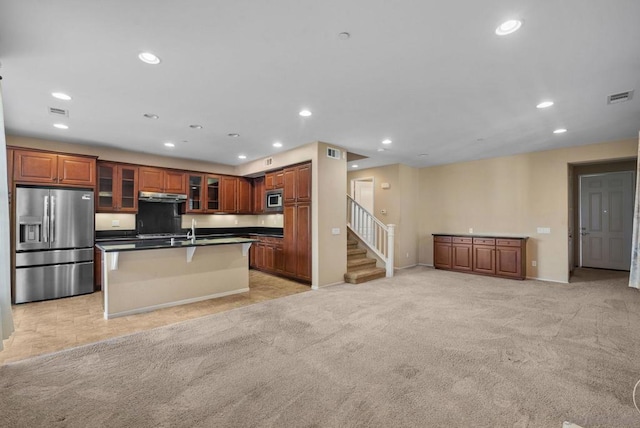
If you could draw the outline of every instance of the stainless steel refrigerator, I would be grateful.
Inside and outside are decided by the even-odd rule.
[[[94,195],[92,190],[21,187],[17,187],[15,198],[16,219],[15,248],[16,253],[15,262],[16,269],[15,276],[14,303],[38,301],[89,293],[93,292]]]

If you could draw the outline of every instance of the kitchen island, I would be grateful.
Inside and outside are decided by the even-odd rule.
[[[249,291],[248,251],[254,239],[228,237],[230,238],[204,238],[193,240],[178,239],[156,240],[143,240],[125,243],[116,241],[98,243],[96,247],[101,251],[104,318],[106,319],[146,312],[157,309],[200,301]]]

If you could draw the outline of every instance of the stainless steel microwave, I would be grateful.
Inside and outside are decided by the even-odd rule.
[[[283,211],[283,204],[282,189],[267,191],[266,194],[265,210],[274,212]]]

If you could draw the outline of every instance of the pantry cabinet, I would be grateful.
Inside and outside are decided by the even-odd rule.
[[[436,234],[434,238],[434,268],[516,279],[526,279],[526,237],[504,237],[486,236],[452,235]]]

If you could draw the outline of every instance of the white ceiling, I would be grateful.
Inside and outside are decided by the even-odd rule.
[[[9,134],[104,146],[235,165],[318,140],[341,146],[370,158],[358,161],[360,168],[401,162],[416,167],[637,137],[640,126],[640,92],[629,102],[607,106],[606,95],[640,88],[640,0],[394,0],[182,0],[90,0],[0,0],[0,56],[6,128]],[[513,16],[525,20],[521,30],[500,38],[493,33],[498,24]],[[157,67],[142,63],[136,56],[143,51],[153,52],[163,60]],[[71,115],[63,120],[48,113],[49,106],[68,109]],[[64,91],[74,98],[67,102],[51,98],[51,91]],[[554,107],[540,111],[534,106],[546,98],[555,101]],[[376,151],[385,137],[394,141],[384,153]],[[306,119],[297,114],[304,107],[314,114]],[[69,130],[54,129],[55,122],[67,123]],[[158,114],[159,120],[144,119],[145,112]],[[350,32],[350,40],[339,40],[339,32]],[[569,131],[557,136],[551,132],[562,126]],[[274,140],[284,143],[281,149],[272,148]],[[202,124],[203,130],[190,129],[189,124]],[[163,147],[169,141],[177,145],[173,150]]]

